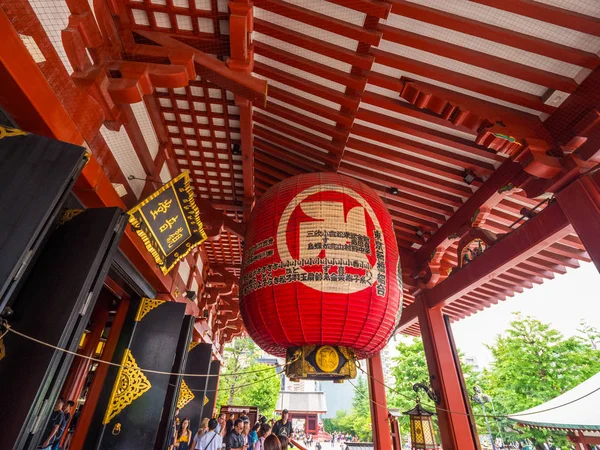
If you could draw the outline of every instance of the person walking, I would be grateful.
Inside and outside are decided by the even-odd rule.
[[[171,426],[171,432],[169,433],[169,437],[167,443],[167,449],[170,450],[172,449],[176,438],[177,432],[179,425],[179,419],[178,415],[181,409],[177,408],[176,407],[174,414],[173,420]]]
[[[192,435],[191,431],[189,427],[190,420],[186,417],[181,423],[175,442],[175,448],[179,450],[189,450],[192,439]]]
[[[64,415],[64,420],[56,435],[56,437],[52,446],[52,450],[59,450],[62,439],[66,431],[68,425],[71,419],[71,412],[74,405],[74,401],[68,400],[64,405],[62,410]]]
[[[58,398],[56,401],[54,410],[51,414],[50,419],[47,425],[43,435],[43,440],[39,448],[46,450],[51,450],[52,447],[57,439],[57,434],[62,426],[64,428],[64,412],[63,414],[64,399]]]
[[[255,442],[254,450],[264,450],[264,443],[267,437],[271,436],[271,426],[267,423],[262,423],[259,429],[258,434],[258,439],[256,443]]]
[[[224,442],[226,450],[247,450],[247,447],[244,443],[244,438],[242,435],[244,424],[243,420],[238,418],[234,423],[233,429],[231,431],[225,438]]]
[[[250,425],[248,416],[244,416],[240,418],[243,420],[243,424],[242,435],[244,439],[244,445],[249,447],[249,441]]]
[[[222,437],[217,431],[218,423],[218,419],[210,419],[208,422],[208,431],[204,433],[201,437],[195,439],[193,445],[193,450],[221,450],[223,441]]]
[[[194,436],[194,438],[192,444],[191,449],[195,449],[196,446],[195,443],[200,440],[201,437],[208,432],[209,428],[209,419],[205,417],[202,421],[200,426],[197,432]]]
[[[289,421],[289,413],[287,409],[283,409],[281,416],[281,419],[277,421],[273,427],[273,434],[279,438],[284,437],[291,438],[292,436],[293,430],[291,421]]]
[[[261,425],[259,422],[256,422],[248,434],[248,445],[249,450],[254,450],[255,445],[258,440],[258,431]]]
[[[230,413],[229,418],[226,423],[226,430],[225,435],[229,435],[233,429],[234,427],[234,420],[235,416],[234,413]]]
[[[224,413],[220,413],[217,420],[217,427],[215,431],[223,437],[225,435],[226,425],[226,414]]]

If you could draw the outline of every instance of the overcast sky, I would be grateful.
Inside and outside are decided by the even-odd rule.
[[[518,311],[550,324],[567,336],[575,335],[581,319],[585,319],[588,324],[600,328],[600,275],[592,263],[582,263],[579,269],[569,269],[565,275],[558,275],[552,280],[547,280],[541,285],[534,285],[533,289],[527,290],[474,315],[453,324],[453,330],[457,346],[466,356],[476,356],[479,367],[485,367],[492,361],[491,353],[485,348],[485,344],[492,344],[496,336],[504,331],[514,318],[513,313]]]

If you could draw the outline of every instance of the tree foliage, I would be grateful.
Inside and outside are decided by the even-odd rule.
[[[565,338],[560,332],[532,317],[516,314],[515,319],[503,335],[499,335],[490,347],[494,360],[490,369],[483,372],[485,389],[493,399],[496,412],[500,415],[515,413],[538,405],[554,398],[589,378],[600,370],[600,352],[593,347],[597,339],[597,330],[587,326],[587,334],[582,337]],[[526,428],[515,428],[513,423],[501,418],[500,422],[504,438],[510,441],[529,439],[537,446],[541,448],[541,444],[549,440],[559,445],[566,445],[563,434],[549,431]]]
[[[323,424],[326,432],[332,433],[335,431],[342,433],[346,433],[357,436],[359,441],[364,442],[372,442],[372,434],[370,410],[370,402],[368,388],[365,378],[360,375],[354,383],[355,391],[352,403],[352,409],[349,413],[343,410],[338,410],[335,418],[330,418],[324,419]]]
[[[280,389],[280,379],[274,367],[258,363],[257,360],[260,354],[258,346],[249,338],[234,339],[231,345],[227,346],[224,353],[225,362],[222,371],[222,375],[220,379],[217,400],[217,410],[223,405],[257,406],[261,414],[269,416],[273,413]]]
[[[387,395],[389,407],[398,408],[402,412],[412,409],[416,402],[416,395],[412,387],[414,383],[421,382],[429,386],[429,377],[423,343],[419,337],[411,340],[401,340],[396,347],[398,354],[394,359],[395,365],[392,373],[395,380],[395,385],[388,389]],[[475,371],[471,365],[462,361],[462,355],[459,351],[463,373],[468,392],[472,393],[475,386],[481,382],[479,373]],[[402,436],[408,436],[410,432],[409,423],[409,416],[401,415],[398,419]],[[423,406],[430,411],[435,412],[435,406],[421,391],[420,396]],[[478,426],[484,426],[484,421],[480,424],[478,419]]]
[[[485,405],[492,433],[508,442],[531,440],[539,449],[542,442],[551,441],[558,445],[565,445],[564,433],[515,427],[515,423],[504,418],[493,418],[516,413],[543,403],[565,392],[600,371],[600,331],[582,322],[578,331],[581,336],[566,338],[551,326],[533,318],[517,314],[504,333],[498,336],[492,345],[488,346],[494,359],[490,368],[478,374],[469,364],[461,363],[469,396],[473,395],[475,385],[481,386],[486,394],[490,395],[493,403]],[[397,346],[398,356],[394,359],[396,364],[393,370],[395,385],[388,393],[389,406],[398,408],[403,412],[412,408],[416,402],[412,385],[417,382],[430,383],[422,340],[414,339],[410,341],[400,341]],[[472,408],[480,435],[487,435],[482,406],[472,401]],[[409,432],[408,416],[400,416],[399,421],[401,432],[405,437]],[[422,404],[434,412],[434,405],[421,395]]]

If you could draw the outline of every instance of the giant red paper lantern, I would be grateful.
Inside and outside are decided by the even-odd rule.
[[[248,333],[262,349],[274,355],[285,356],[287,350],[309,346],[332,346],[352,348],[359,359],[371,356],[384,347],[398,322],[402,296],[399,254],[391,218],[386,206],[372,189],[355,179],[333,173],[311,173],[290,178],[270,188],[257,203],[247,224],[240,287],[240,308]],[[326,353],[320,360],[328,361]]]

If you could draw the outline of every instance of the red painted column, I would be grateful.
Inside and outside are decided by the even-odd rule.
[[[479,448],[474,440],[461,387],[461,382],[454,359],[451,342],[446,327],[443,315],[440,307],[430,309],[425,306],[424,298],[418,298],[414,303],[419,305],[418,310],[418,316],[430,377],[431,387],[440,395],[440,402],[437,406],[438,421],[442,444],[444,450],[475,450]]]
[[[585,247],[589,255],[599,271],[600,271],[600,232],[600,173],[597,173],[592,176],[585,176],[573,182],[563,190],[557,194],[558,203],[572,225]]]
[[[104,298],[103,293],[101,293],[101,297],[99,298],[97,308],[93,311],[91,319],[92,327],[86,338],[83,346],[78,354],[88,357],[93,356],[99,342],[109,316],[108,299]],[[76,404],[80,395],[91,364],[91,360],[84,358],[76,357],[73,362],[62,388],[61,395],[65,400],[73,400]]]
[[[83,449],[83,445],[97,405],[109,367],[107,364],[99,364],[92,382],[75,431],[70,446],[70,450],[79,450]],[[101,359],[104,361],[111,361],[113,357],[119,338],[130,304],[130,298],[125,296],[120,299],[119,305],[115,315],[111,329],[107,339]]]
[[[91,316],[92,327],[86,338],[83,348],[78,352],[80,355],[88,357],[93,356],[97,347],[105,327],[109,314],[109,307],[110,305],[108,295],[102,292],[98,300],[97,305]],[[90,359],[79,357],[75,357],[61,391],[61,395],[66,401],[70,400],[74,401],[76,406],[85,384],[91,364]],[[60,445],[64,444],[67,434],[65,432]],[[71,419],[73,418],[74,410],[71,413]],[[65,428],[68,429],[70,421]]]
[[[384,382],[384,377],[381,356],[378,354],[368,359],[368,382],[369,390],[372,426],[374,450],[392,450],[391,432],[388,421],[388,412]]]

